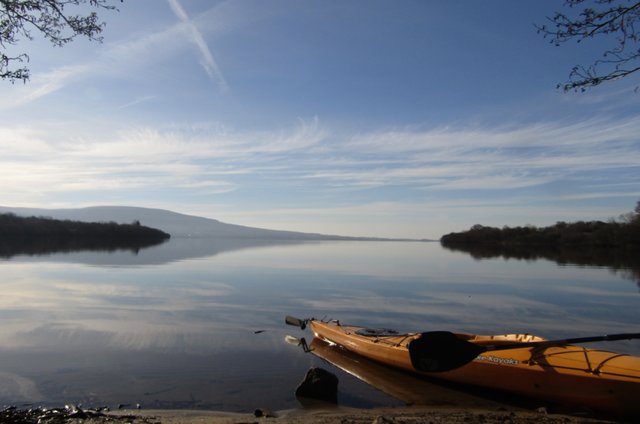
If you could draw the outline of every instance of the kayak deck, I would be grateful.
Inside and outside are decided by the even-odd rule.
[[[640,357],[571,345],[559,346],[513,348],[505,350],[488,351],[480,355],[471,362],[454,370],[443,372],[431,372],[419,371],[413,366],[409,350],[410,343],[420,338],[422,333],[379,335],[370,335],[359,326],[341,325],[338,321],[326,322],[311,320],[310,325],[315,336],[368,358],[390,366],[440,379],[506,391],[559,404],[619,415],[640,416]],[[476,344],[491,345],[545,341],[546,339],[531,334],[481,335],[457,333],[456,337]]]

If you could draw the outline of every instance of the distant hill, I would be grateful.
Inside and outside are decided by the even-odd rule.
[[[263,229],[224,223],[217,220],[182,214],[160,209],[119,206],[101,206],[73,209],[45,209],[4,207],[0,206],[0,213],[13,213],[19,216],[27,216],[48,217],[56,219],[66,219],[85,222],[112,222],[127,224],[139,221],[142,225],[159,229],[168,233],[173,237],[218,238],[280,240],[361,240],[365,241],[386,240],[390,239],[367,237],[348,237],[332,235]]]

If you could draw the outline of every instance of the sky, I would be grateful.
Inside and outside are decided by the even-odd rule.
[[[0,205],[10,207],[71,208],[102,205],[120,205],[159,208],[262,228],[358,236],[434,238],[478,224],[491,226],[552,225],[558,221],[607,220],[632,211],[640,198],[640,91],[640,74],[580,93],[564,92],[555,86],[566,81],[571,68],[600,58],[605,40],[554,46],[534,28],[563,7],[564,1],[451,1],[133,0],[117,3],[118,11],[98,11],[106,25],[102,44],[79,39],[60,49],[37,37],[6,48],[29,53],[30,82],[0,82]]]

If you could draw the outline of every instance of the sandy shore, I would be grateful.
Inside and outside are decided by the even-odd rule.
[[[253,413],[234,413],[218,411],[194,410],[123,410],[111,411],[83,410],[76,407],[19,409],[11,406],[0,411],[0,424],[44,424],[48,423],[93,424],[246,424],[252,423],[283,424],[303,423],[318,424],[442,424],[490,423],[531,424],[537,423],[558,424],[634,422],[638,421],[620,421],[592,418],[573,415],[549,414],[543,409],[535,411],[513,408],[409,407],[362,409],[324,405],[320,407],[296,409],[274,412],[257,410]]]
[[[116,419],[120,422],[130,422],[134,424],[149,424],[153,423],[170,424],[226,424],[259,423],[287,424],[300,423],[323,424],[390,424],[491,423],[529,424],[540,423],[558,424],[593,423],[606,423],[617,422],[597,419],[518,410],[476,410],[444,408],[407,408],[357,409],[337,407],[328,409],[314,409],[279,411],[258,417],[254,414],[242,414],[206,411],[162,410],[136,411],[122,411],[110,414],[112,419],[118,416],[129,415],[125,420]],[[85,423],[100,424],[111,422],[109,416],[82,421]]]

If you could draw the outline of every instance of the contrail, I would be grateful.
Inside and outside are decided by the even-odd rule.
[[[209,76],[218,80],[220,87],[223,91],[227,90],[228,86],[224,77],[211,52],[202,35],[191,21],[186,12],[178,0],[167,0],[171,8],[180,21],[186,25],[193,42],[199,49],[201,56],[201,64]]]

